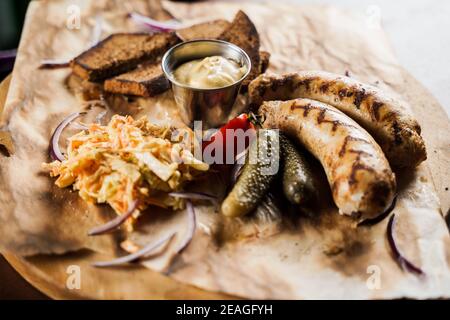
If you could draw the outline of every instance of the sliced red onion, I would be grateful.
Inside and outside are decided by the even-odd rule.
[[[129,14],[130,17],[135,23],[147,26],[148,27],[153,31],[166,32],[172,31],[180,28],[183,27],[179,22],[173,20],[167,21],[158,21],[146,16],[145,16],[134,12]]]
[[[243,167],[245,163],[245,161],[241,161],[246,155],[248,151],[248,148],[246,148],[246,149],[237,155],[235,159],[235,164],[232,169],[231,172],[231,185],[234,185],[238,179],[242,172]]]
[[[70,60],[58,59],[43,59],[40,64],[39,69],[49,69],[68,68],[70,65]]]
[[[50,141],[49,153],[52,160],[57,160],[62,161],[66,160],[60,149],[59,145],[59,141],[61,134],[66,127],[75,119],[85,113],[83,112],[76,112],[71,114],[67,117],[58,125],[53,133],[51,138]]]
[[[196,228],[196,216],[194,208],[191,202],[188,199],[186,209],[188,221],[186,222],[188,223],[186,233],[183,239],[183,240],[178,247],[176,251],[178,255],[179,254],[182,253],[187,247],[193,238]]]
[[[70,125],[75,129],[84,130],[88,130],[89,128],[88,126],[79,122],[74,122]]]
[[[387,227],[387,236],[389,245],[393,253],[394,257],[402,269],[420,275],[425,275],[425,274],[420,268],[416,266],[404,257],[399,250],[394,237],[394,228],[396,220],[395,219],[395,214],[393,214],[390,218]]]
[[[167,194],[173,197],[187,199],[203,200],[207,200],[216,203],[218,198],[214,196],[209,194],[198,192],[171,192]]]
[[[394,209],[396,205],[397,196],[395,196],[390,206],[381,214],[374,218],[364,220],[359,223],[358,222],[358,226],[372,226],[380,222],[386,218]]]
[[[237,163],[241,162],[241,158],[242,160],[246,155],[248,151],[249,147],[247,147],[247,148],[238,154],[237,154],[235,158],[235,162]]]
[[[100,226],[94,228],[89,231],[88,234],[90,236],[100,235],[111,231],[117,228],[125,222],[128,218],[132,216],[136,209],[138,204],[138,200],[135,200],[131,205],[128,211],[124,214],[118,216],[112,220]]]
[[[6,50],[0,51],[0,59],[4,59],[15,58],[17,54],[17,50],[15,49],[11,49],[13,50]]]
[[[95,267],[106,267],[117,266],[125,264],[136,261],[142,258],[144,258],[151,254],[155,250],[159,248],[168,242],[177,234],[173,232],[168,235],[164,237],[153,243],[151,243],[134,253],[124,256],[108,261],[96,262],[92,264]]]
[[[105,110],[97,114],[95,118],[95,122],[98,124],[101,124],[103,119],[107,113],[109,111]]]
[[[244,164],[236,163],[233,167],[231,173],[231,185],[234,185],[237,181],[242,172],[242,171]]]
[[[0,51],[0,72],[8,72],[12,70],[13,68],[17,53],[17,49],[12,49],[14,50],[10,50]]]

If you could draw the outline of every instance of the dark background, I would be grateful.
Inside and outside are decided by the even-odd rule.
[[[17,48],[19,41],[25,15],[26,14],[26,10],[30,0],[0,0],[0,51],[8,50]],[[0,81],[9,74],[12,65],[9,63],[3,63],[0,66]]]
[[[0,0],[0,48],[1,50],[17,48],[19,41],[27,6],[30,1],[28,0]]]

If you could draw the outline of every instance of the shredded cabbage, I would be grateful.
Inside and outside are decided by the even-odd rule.
[[[86,201],[93,203],[108,203],[119,215],[125,213],[136,199],[140,210],[151,204],[176,210],[184,207],[184,199],[171,197],[167,193],[173,191],[180,191],[187,182],[192,180],[210,168],[207,164],[195,158],[190,145],[178,138],[174,142],[169,139],[173,133],[173,129],[166,127],[159,127],[151,124],[144,118],[135,121],[131,116],[114,115],[108,125],[91,124],[88,128],[74,135],[68,139],[67,160],[43,164],[44,168],[49,171],[51,176],[58,177],[55,182],[57,186],[62,188],[72,185],[74,189],[79,191],[79,195]],[[188,134],[193,135],[191,130]]]

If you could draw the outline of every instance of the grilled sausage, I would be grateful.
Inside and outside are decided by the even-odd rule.
[[[375,87],[363,84],[351,78],[329,73],[317,71],[306,71],[278,76],[262,75],[252,81],[249,87],[250,104],[258,107],[263,101],[276,100],[286,100],[298,98],[307,98],[317,100],[334,106],[352,118],[368,131],[380,145],[391,165],[398,168],[405,167],[415,167],[426,159],[426,151],[423,139],[420,135],[421,129],[416,120],[411,116],[409,104],[388,96]]]
[[[379,146],[370,135],[354,121],[337,109],[329,105],[314,100],[304,99],[298,99],[287,101],[274,101],[264,102],[259,109],[259,114],[265,119],[263,125],[267,128],[278,128],[292,138],[296,139],[320,161],[325,170],[332,192],[333,198],[341,214],[351,215],[358,219],[362,220],[375,217],[383,212],[392,202],[396,187],[395,177],[384,154]]]

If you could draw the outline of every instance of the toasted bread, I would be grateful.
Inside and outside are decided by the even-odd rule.
[[[259,54],[260,60],[259,69],[259,73],[263,73],[266,71],[269,66],[271,54],[269,52],[265,51],[260,51]]]
[[[212,21],[193,25],[189,27],[177,30],[176,33],[181,40],[186,41],[194,40],[199,39],[217,39],[224,31],[224,30],[230,26],[230,22],[220,19]]]
[[[154,61],[167,51],[171,47],[180,41],[178,37],[173,33],[157,33],[152,35],[144,33],[118,33],[108,37],[95,46],[76,57],[71,63],[73,73],[84,79],[91,81],[100,81],[128,71],[134,69],[141,63],[145,61]]]
[[[84,101],[93,100],[98,100],[102,99],[104,94],[102,84],[88,81],[88,80],[80,78],[79,76],[72,73],[67,78],[65,83],[67,88],[70,92]]]
[[[232,22],[218,38],[218,39],[230,42],[242,48],[250,57],[252,64],[251,72],[242,85],[246,85],[259,74],[260,64],[259,47],[260,49],[260,40],[259,35],[253,23],[247,15],[243,11],[239,11],[235,16]]]
[[[110,79],[107,79],[104,83],[104,90],[108,92],[115,93],[147,97],[153,96],[163,92],[169,89],[170,85],[163,73],[159,62],[151,63],[144,64],[133,70]]]

